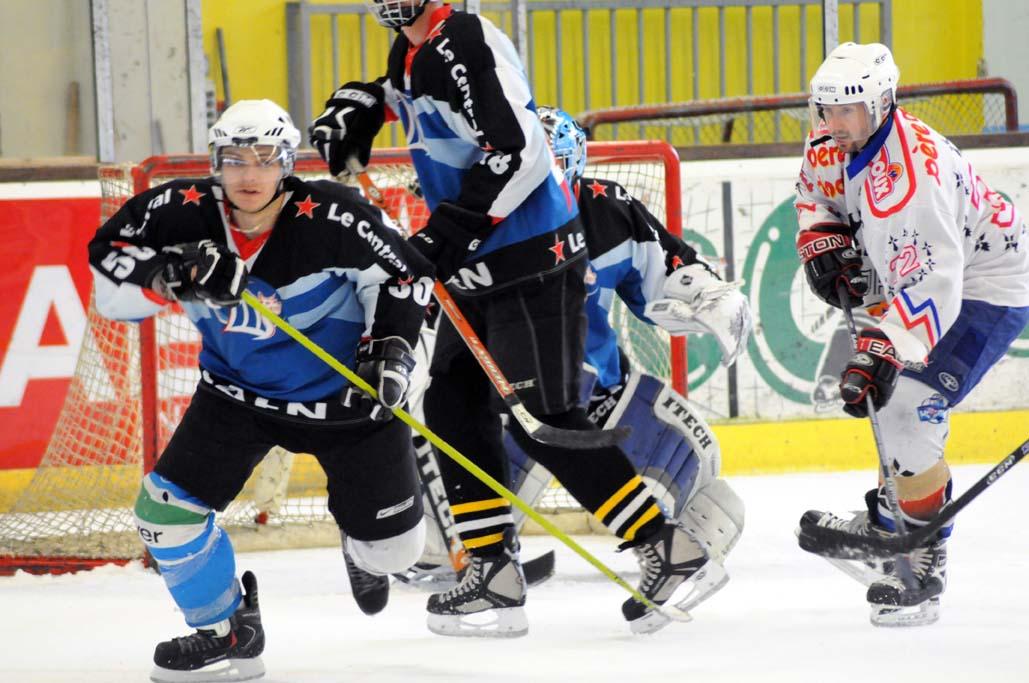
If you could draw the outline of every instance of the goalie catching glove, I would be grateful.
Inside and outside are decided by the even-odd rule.
[[[347,407],[360,406],[375,421],[386,421],[392,418],[392,409],[402,406],[409,390],[411,374],[415,366],[415,360],[410,346],[402,337],[393,336],[382,339],[374,339],[363,342],[359,347],[356,354],[357,374],[377,392],[378,400],[374,399],[352,386],[345,387],[340,401]]]
[[[245,262],[225,245],[208,240],[192,243],[186,243],[165,247],[155,269],[148,279],[148,286],[166,299],[188,302],[202,301],[212,307],[233,306],[239,303],[247,282],[247,272]]]
[[[692,333],[711,334],[715,336],[722,353],[722,366],[729,367],[745,347],[753,325],[749,304],[746,298],[739,290],[739,283],[728,283],[723,281],[704,264],[698,262],[675,270],[667,278],[662,289],[666,297],[646,304],[645,314],[649,319],[673,335]]]
[[[329,166],[330,171],[335,177],[348,170],[348,161],[355,156],[363,171],[369,161],[373,140],[385,122],[384,89],[379,82],[364,83],[353,81],[342,85],[326,102],[326,110],[309,126],[309,140]]]

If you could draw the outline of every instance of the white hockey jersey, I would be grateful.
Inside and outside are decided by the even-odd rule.
[[[825,130],[815,132],[809,140],[797,188],[796,205],[800,230],[823,229],[831,224],[855,227],[857,240],[876,275],[887,305],[879,326],[889,336],[902,360],[921,363],[958,316],[962,300],[977,300],[1000,306],[1029,307],[1029,231],[1016,207],[991,189],[950,141],[899,107],[858,155],[842,155]]]

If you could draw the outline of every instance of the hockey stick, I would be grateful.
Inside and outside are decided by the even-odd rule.
[[[873,399],[870,392],[866,391],[865,397],[867,414],[870,421],[880,466],[880,471],[884,481],[888,506],[893,517],[897,533],[903,535],[907,533],[906,524],[903,519],[903,512],[900,506],[896,483],[890,468]],[[855,352],[857,352],[858,335],[846,287],[843,283],[837,283],[837,293],[847,324]],[[909,559],[904,553],[896,554],[896,566],[902,582],[907,589],[916,589],[917,585]]]
[[[634,599],[658,613],[674,621],[687,622],[692,619],[688,612],[673,605],[660,606],[642,594],[607,566],[482,469],[401,408],[392,408],[393,415],[409,426],[458,463],[488,487],[520,510],[607,577],[630,593]],[[267,320],[339,373],[358,389],[377,400],[377,392],[358,375],[309,338],[271,310],[249,291],[244,291],[241,296],[242,300],[252,307]]]
[[[461,312],[453,298],[441,282],[437,281],[434,286],[433,293],[441,307],[483,370],[511,413],[529,436],[540,443],[563,448],[589,450],[617,445],[629,435],[630,430],[624,426],[609,430],[576,430],[564,429],[545,424],[532,415],[521,401],[486,347]],[[367,197],[393,220],[397,220],[381,192],[367,173],[354,166],[355,160],[351,159],[349,164],[352,174],[356,176]]]
[[[908,553],[925,543],[936,534],[973,500],[998,480],[1029,453],[1029,440],[1026,440],[1003,459],[963,494],[946,506],[926,525],[907,534],[888,537],[859,535],[841,530],[812,525],[802,528],[799,539],[802,548],[835,558],[860,560],[869,557],[886,557]]]
[[[437,458],[427,441],[415,439],[415,452],[419,471],[421,488],[432,514],[432,518],[447,548],[447,555],[456,576],[469,564],[467,553],[455,528],[455,522],[451,513],[443,484]],[[526,582],[530,587],[544,582],[554,574],[555,558],[553,550],[549,550],[541,555],[521,563]],[[413,583],[406,574],[393,574],[404,583]]]

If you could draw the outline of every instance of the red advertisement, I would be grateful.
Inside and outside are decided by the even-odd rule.
[[[100,205],[96,183],[54,183],[12,184],[0,185],[0,365],[0,469],[35,467],[44,453],[61,408],[86,327],[86,312],[91,282],[86,247],[99,222]]]

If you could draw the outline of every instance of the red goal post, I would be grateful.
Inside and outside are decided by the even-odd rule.
[[[35,473],[9,510],[0,510],[0,573],[18,568],[40,571],[67,571],[142,556],[143,547],[136,537],[132,509],[142,474],[150,469],[169,439],[191,397],[199,376],[196,359],[200,346],[199,335],[177,305],[139,324],[110,321],[98,315],[91,301],[82,350],[51,440]],[[248,482],[239,498],[219,515],[219,523],[229,531],[240,550],[336,544],[339,536],[325,506],[325,478],[313,457],[300,454],[286,467],[281,499],[265,524],[254,523],[262,508],[255,501],[260,470]],[[587,174],[620,182],[675,234],[682,235],[680,164],[674,149],[665,142],[590,142]],[[101,167],[101,220],[110,217],[129,197],[170,179],[208,176],[210,163],[206,155],[174,155],[149,158],[141,163]],[[679,391],[686,392],[686,357],[684,343],[636,320],[623,306],[612,312],[621,341],[634,365],[668,379]],[[369,172],[407,231],[423,226],[429,212],[417,193],[416,176],[406,149],[375,150]],[[305,179],[329,178],[324,163],[312,152],[301,152],[294,173]],[[540,509],[566,510],[571,503],[560,492],[545,499]]]

